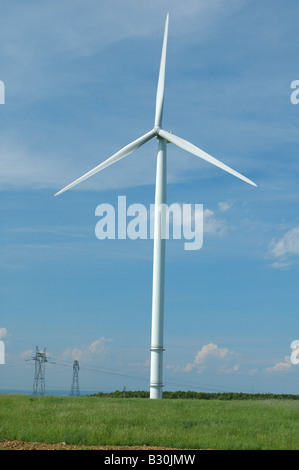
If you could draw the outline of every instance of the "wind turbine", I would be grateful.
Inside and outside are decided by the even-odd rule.
[[[162,375],[163,356],[164,300],[165,258],[165,237],[163,237],[163,229],[165,221],[165,213],[159,210],[160,204],[166,204],[166,144],[171,143],[192,154],[210,163],[252,185],[257,186],[254,182],[244,176],[223,163],[187,141],[162,128],[162,119],[164,100],[166,57],[169,17],[169,12],[166,17],[156,99],[155,119],[153,129],[129,144],[117,152],[109,158],[62,189],[55,194],[56,196],[73,187],[98,172],[130,154],[156,136],[158,140],[157,167],[156,174],[154,236],[153,269],[152,314],[151,347],[150,386],[150,398],[154,399],[158,399],[162,398],[162,390],[163,386]]]

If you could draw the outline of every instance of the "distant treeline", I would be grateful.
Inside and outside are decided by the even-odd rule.
[[[163,391],[163,398],[170,399],[189,399],[212,400],[263,400],[268,399],[295,400],[299,400],[299,395],[289,394],[258,393],[248,393],[226,392],[213,393],[189,391]],[[139,391],[117,390],[110,393],[105,393],[101,392],[91,395],[92,397],[115,398],[149,398],[149,391]]]

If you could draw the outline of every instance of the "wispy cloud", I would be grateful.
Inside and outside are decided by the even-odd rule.
[[[232,206],[232,202],[230,201],[226,201],[224,202],[220,202],[218,203],[218,207],[221,212],[225,212],[229,210]]]
[[[149,77],[155,90],[165,15],[169,9],[171,17],[170,39],[174,48],[178,37],[182,46],[188,37],[188,43],[192,42],[192,33],[196,33],[196,41],[210,34],[210,28],[246,6],[249,1],[221,0],[174,2],[170,0],[145,2],[113,0],[107,5],[102,2],[75,0],[63,0],[25,6],[20,0],[16,0],[13,7],[3,6],[0,22],[0,40],[3,45],[0,52],[1,65],[6,74],[7,90],[6,111],[13,100],[14,106],[24,106],[27,120],[18,122],[18,115],[14,114],[13,126],[5,132],[6,142],[1,141],[0,152],[0,189],[54,188],[59,189],[108,157],[122,146],[128,144],[125,121],[131,120],[132,110],[128,110],[121,129],[117,122],[120,110],[116,109],[112,97],[108,107],[104,97],[109,93],[115,98],[115,91],[111,89],[111,81],[102,76],[99,67],[103,70],[103,51],[109,51],[114,42],[119,46],[115,53],[116,63],[125,41],[134,38],[143,38],[158,49],[151,74],[143,68],[142,53],[140,59],[140,72]],[[74,190],[128,187],[152,183],[154,179],[153,163],[144,158],[140,166],[134,158],[126,160],[125,167],[120,163],[111,170],[106,170],[104,179],[96,176]],[[118,130],[110,141],[111,126],[107,124],[109,111],[113,117],[113,122]],[[97,83],[99,110],[95,106],[95,99],[89,83]],[[153,104],[143,84],[137,88],[134,82],[134,92],[142,89],[152,110]],[[82,95],[86,98],[82,107],[74,113],[73,107]],[[184,179],[178,169],[171,172],[171,177],[175,182]],[[81,130],[86,120],[90,123],[89,128],[84,135]],[[197,162],[191,158],[188,163],[189,173]],[[124,88],[122,92],[123,104],[129,95]],[[132,82],[132,76],[126,75],[128,88]],[[105,60],[105,68],[111,68],[110,61]],[[138,81],[139,65],[136,65],[136,76]],[[136,116],[134,127],[141,120]],[[138,40],[134,54],[138,55]],[[133,132],[132,140],[139,136]],[[151,115],[144,125],[151,122]],[[74,140],[78,143],[71,150]],[[124,66],[124,74],[129,74]],[[91,143],[90,134],[94,136]],[[32,106],[28,107],[28,100]]]
[[[269,249],[269,254],[277,259],[272,265],[275,268],[285,268],[290,266],[295,263],[298,263],[299,259],[299,226],[296,226],[288,231],[277,241],[272,240]]]
[[[292,366],[289,356],[285,356],[283,361],[281,361],[277,362],[274,366],[269,367],[265,369],[265,372],[269,373],[276,372],[285,372],[290,370]]]
[[[228,230],[228,227],[225,221],[226,220],[221,219],[217,216],[216,216],[215,212],[209,209],[205,209],[203,214],[204,228],[204,233],[206,234],[217,235],[221,235],[221,236],[226,234]]]
[[[92,342],[90,345],[79,348],[69,348],[63,351],[61,355],[61,360],[76,360],[81,361],[86,363],[101,359],[103,359],[109,352],[109,346],[112,340],[113,339],[102,337]]]
[[[19,358],[25,360],[23,359],[28,360],[30,360],[28,359],[34,356],[34,351],[32,349],[28,349],[28,350],[21,352]]]
[[[38,234],[36,235],[43,234],[58,235],[70,237],[81,238],[85,236],[82,232],[78,233],[78,227],[71,227],[65,230],[66,227],[63,228],[59,227],[19,227],[17,228],[9,228],[0,230],[1,233],[13,235],[11,234]]]
[[[0,328],[0,339],[4,339],[7,335],[7,329],[5,328]]]
[[[207,34],[211,25],[238,10],[242,9],[246,2],[242,0],[211,0],[204,2],[193,0],[187,0],[183,3],[164,0],[163,4],[158,0],[147,1],[141,3],[136,0],[125,1],[119,0],[110,0],[109,5],[104,2],[95,2],[91,0],[67,0],[47,2],[38,4],[34,2],[25,4],[19,0],[15,0],[13,7],[7,4],[1,8],[0,29],[0,38],[2,46],[0,55],[2,67],[9,71],[12,79],[10,93],[24,94],[24,86],[26,82],[26,93],[37,96],[42,93],[53,93],[53,83],[61,83],[58,77],[69,73],[63,63],[63,58],[72,59],[89,57],[110,46],[133,37],[154,39],[158,31],[161,38],[166,12],[170,11],[173,25],[171,35],[179,34],[183,39],[186,34],[196,31],[198,36]],[[55,69],[55,76],[47,73],[47,65],[54,61],[61,61],[61,66]],[[42,77],[43,86],[36,86]]]

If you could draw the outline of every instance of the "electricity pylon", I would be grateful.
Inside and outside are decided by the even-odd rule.
[[[36,353],[34,357],[32,358],[35,362],[35,372],[33,388],[33,395],[38,395],[43,396],[45,393],[45,363],[48,362],[46,355],[46,348],[44,348],[44,351],[39,351],[39,349],[37,345],[36,347]]]
[[[78,360],[75,360],[73,364],[73,376],[71,390],[70,396],[80,396],[79,383],[79,369],[80,369]]]

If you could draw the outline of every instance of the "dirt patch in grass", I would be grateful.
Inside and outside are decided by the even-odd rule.
[[[35,442],[25,442],[13,440],[5,440],[0,440],[0,450],[64,450],[177,450],[170,448],[162,447],[140,446],[94,446],[72,445],[67,444],[63,442],[55,444],[51,444]]]

